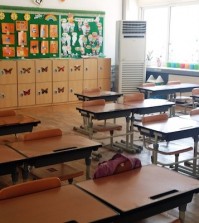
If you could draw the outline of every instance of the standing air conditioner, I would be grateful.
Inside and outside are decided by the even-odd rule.
[[[145,61],[146,35],[146,21],[126,21],[117,21],[116,32],[117,39],[116,40],[116,72],[115,83],[116,91],[125,94],[136,92],[138,91],[137,88],[139,86],[145,81],[146,71]]]

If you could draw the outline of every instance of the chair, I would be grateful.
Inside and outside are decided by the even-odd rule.
[[[57,177],[62,181],[66,181],[67,179],[70,185],[73,181],[73,178],[75,178],[83,175],[85,173],[84,172],[72,167],[65,163],[61,163],[59,164],[51,165],[43,167],[37,168],[31,168],[31,170],[30,172],[34,179],[39,179],[53,177]],[[46,138],[60,136],[62,135],[62,131],[59,129],[48,129],[50,130],[46,130],[28,133],[24,135],[22,139],[25,141],[38,140],[44,138]]]
[[[4,111],[0,111],[0,117],[14,116],[16,115],[16,112],[13,110],[2,110]]]
[[[166,142],[164,141],[158,142],[158,148],[156,149],[154,148],[154,144],[150,144],[145,148],[153,152],[152,161],[155,164],[159,164],[163,166],[168,166],[172,167],[174,165],[166,163],[165,163],[158,161],[158,153],[164,155],[175,155],[174,170],[178,171],[179,163],[179,155],[182,153],[187,152],[193,150],[193,147],[186,145],[185,145],[179,140],[174,140],[176,141]],[[154,123],[162,121],[167,121],[168,119],[168,115],[166,114],[158,114],[160,115],[156,115],[144,117],[142,119],[142,123],[145,124]]]
[[[122,126],[114,123],[109,123],[106,121],[102,122],[104,123],[100,122],[96,123],[91,126],[93,132],[110,132],[110,147],[113,148],[113,139],[114,131],[118,131],[122,130]],[[89,101],[84,101],[82,105],[83,107],[92,106],[104,106],[105,104],[105,100],[103,99],[99,99],[95,100]],[[90,134],[91,139],[92,138],[92,134]],[[89,127],[90,129],[90,126]]]
[[[193,103],[193,108],[196,108],[199,104],[199,99],[197,98],[192,97]],[[192,96],[199,96],[199,88],[195,88],[193,89],[192,90]]]
[[[146,83],[148,82],[144,83],[143,82],[142,87],[151,87],[155,86],[155,83]]]
[[[179,105],[184,107],[184,112],[186,115],[186,110],[189,105],[191,104],[192,100],[193,99],[189,96],[183,95],[182,96],[181,91],[179,95],[176,95],[176,93],[172,94],[170,94],[168,100],[172,101]],[[167,85],[177,85],[182,83],[179,81],[168,81]]]
[[[59,178],[53,177],[52,178],[40,179],[41,180],[30,181],[19,184],[14,185],[7,187],[4,188],[0,190],[0,200],[8,199],[25,195],[38,192],[47,190],[59,187],[61,187],[61,180],[60,182]]]
[[[190,116],[197,115],[199,115],[199,108],[195,108],[197,109],[192,109],[190,112]]]
[[[82,92],[83,94],[90,93],[99,93],[101,91],[100,88],[93,88],[89,89],[85,88]]]

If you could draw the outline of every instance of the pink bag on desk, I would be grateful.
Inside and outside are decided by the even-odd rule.
[[[137,168],[141,167],[141,161],[137,158],[128,157],[118,153],[119,154],[114,155],[110,160],[99,163],[97,168],[94,174],[93,179],[96,179],[102,177],[108,176],[122,172]]]

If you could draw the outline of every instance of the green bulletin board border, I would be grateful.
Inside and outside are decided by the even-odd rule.
[[[105,12],[101,11],[87,11],[81,10],[61,9],[42,8],[36,7],[28,7],[8,6],[4,6],[0,5],[0,12],[9,13],[15,12],[19,14],[22,13],[38,14],[41,13],[45,15],[46,14],[53,14],[56,16],[58,16],[58,22],[57,24],[59,28],[59,40],[58,38],[59,46],[59,51],[57,55],[53,55],[53,56],[49,54],[43,55],[39,54],[35,56],[34,56],[30,54],[29,55],[27,58],[28,59],[39,58],[50,58],[48,57],[60,58],[62,57],[61,48],[61,39],[60,41],[61,35],[61,18],[65,17],[66,15],[70,13],[74,15],[76,17],[81,16],[86,18],[86,17],[90,18],[91,17],[95,17],[99,16],[104,20],[104,19]],[[12,58],[6,58],[2,56],[2,50],[1,48],[0,59],[21,59],[21,58],[16,56]],[[101,49],[100,53],[103,53],[103,44]],[[102,20],[103,27],[104,29],[104,21],[103,21]],[[31,38],[28,38],[28,42],[30,39]]]

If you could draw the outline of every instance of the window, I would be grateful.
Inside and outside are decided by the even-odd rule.
[[[145,8],[143,11],[143,19],[147,21],[147,47],[146,52],[149,53],[153,52],[152,55],[152,64],[155,66],[160,66],[158,65],[166,66],[186,68],[191,68],[198,67],[199,61],[199,4],[192,5],[186,5],[167,7]]]

